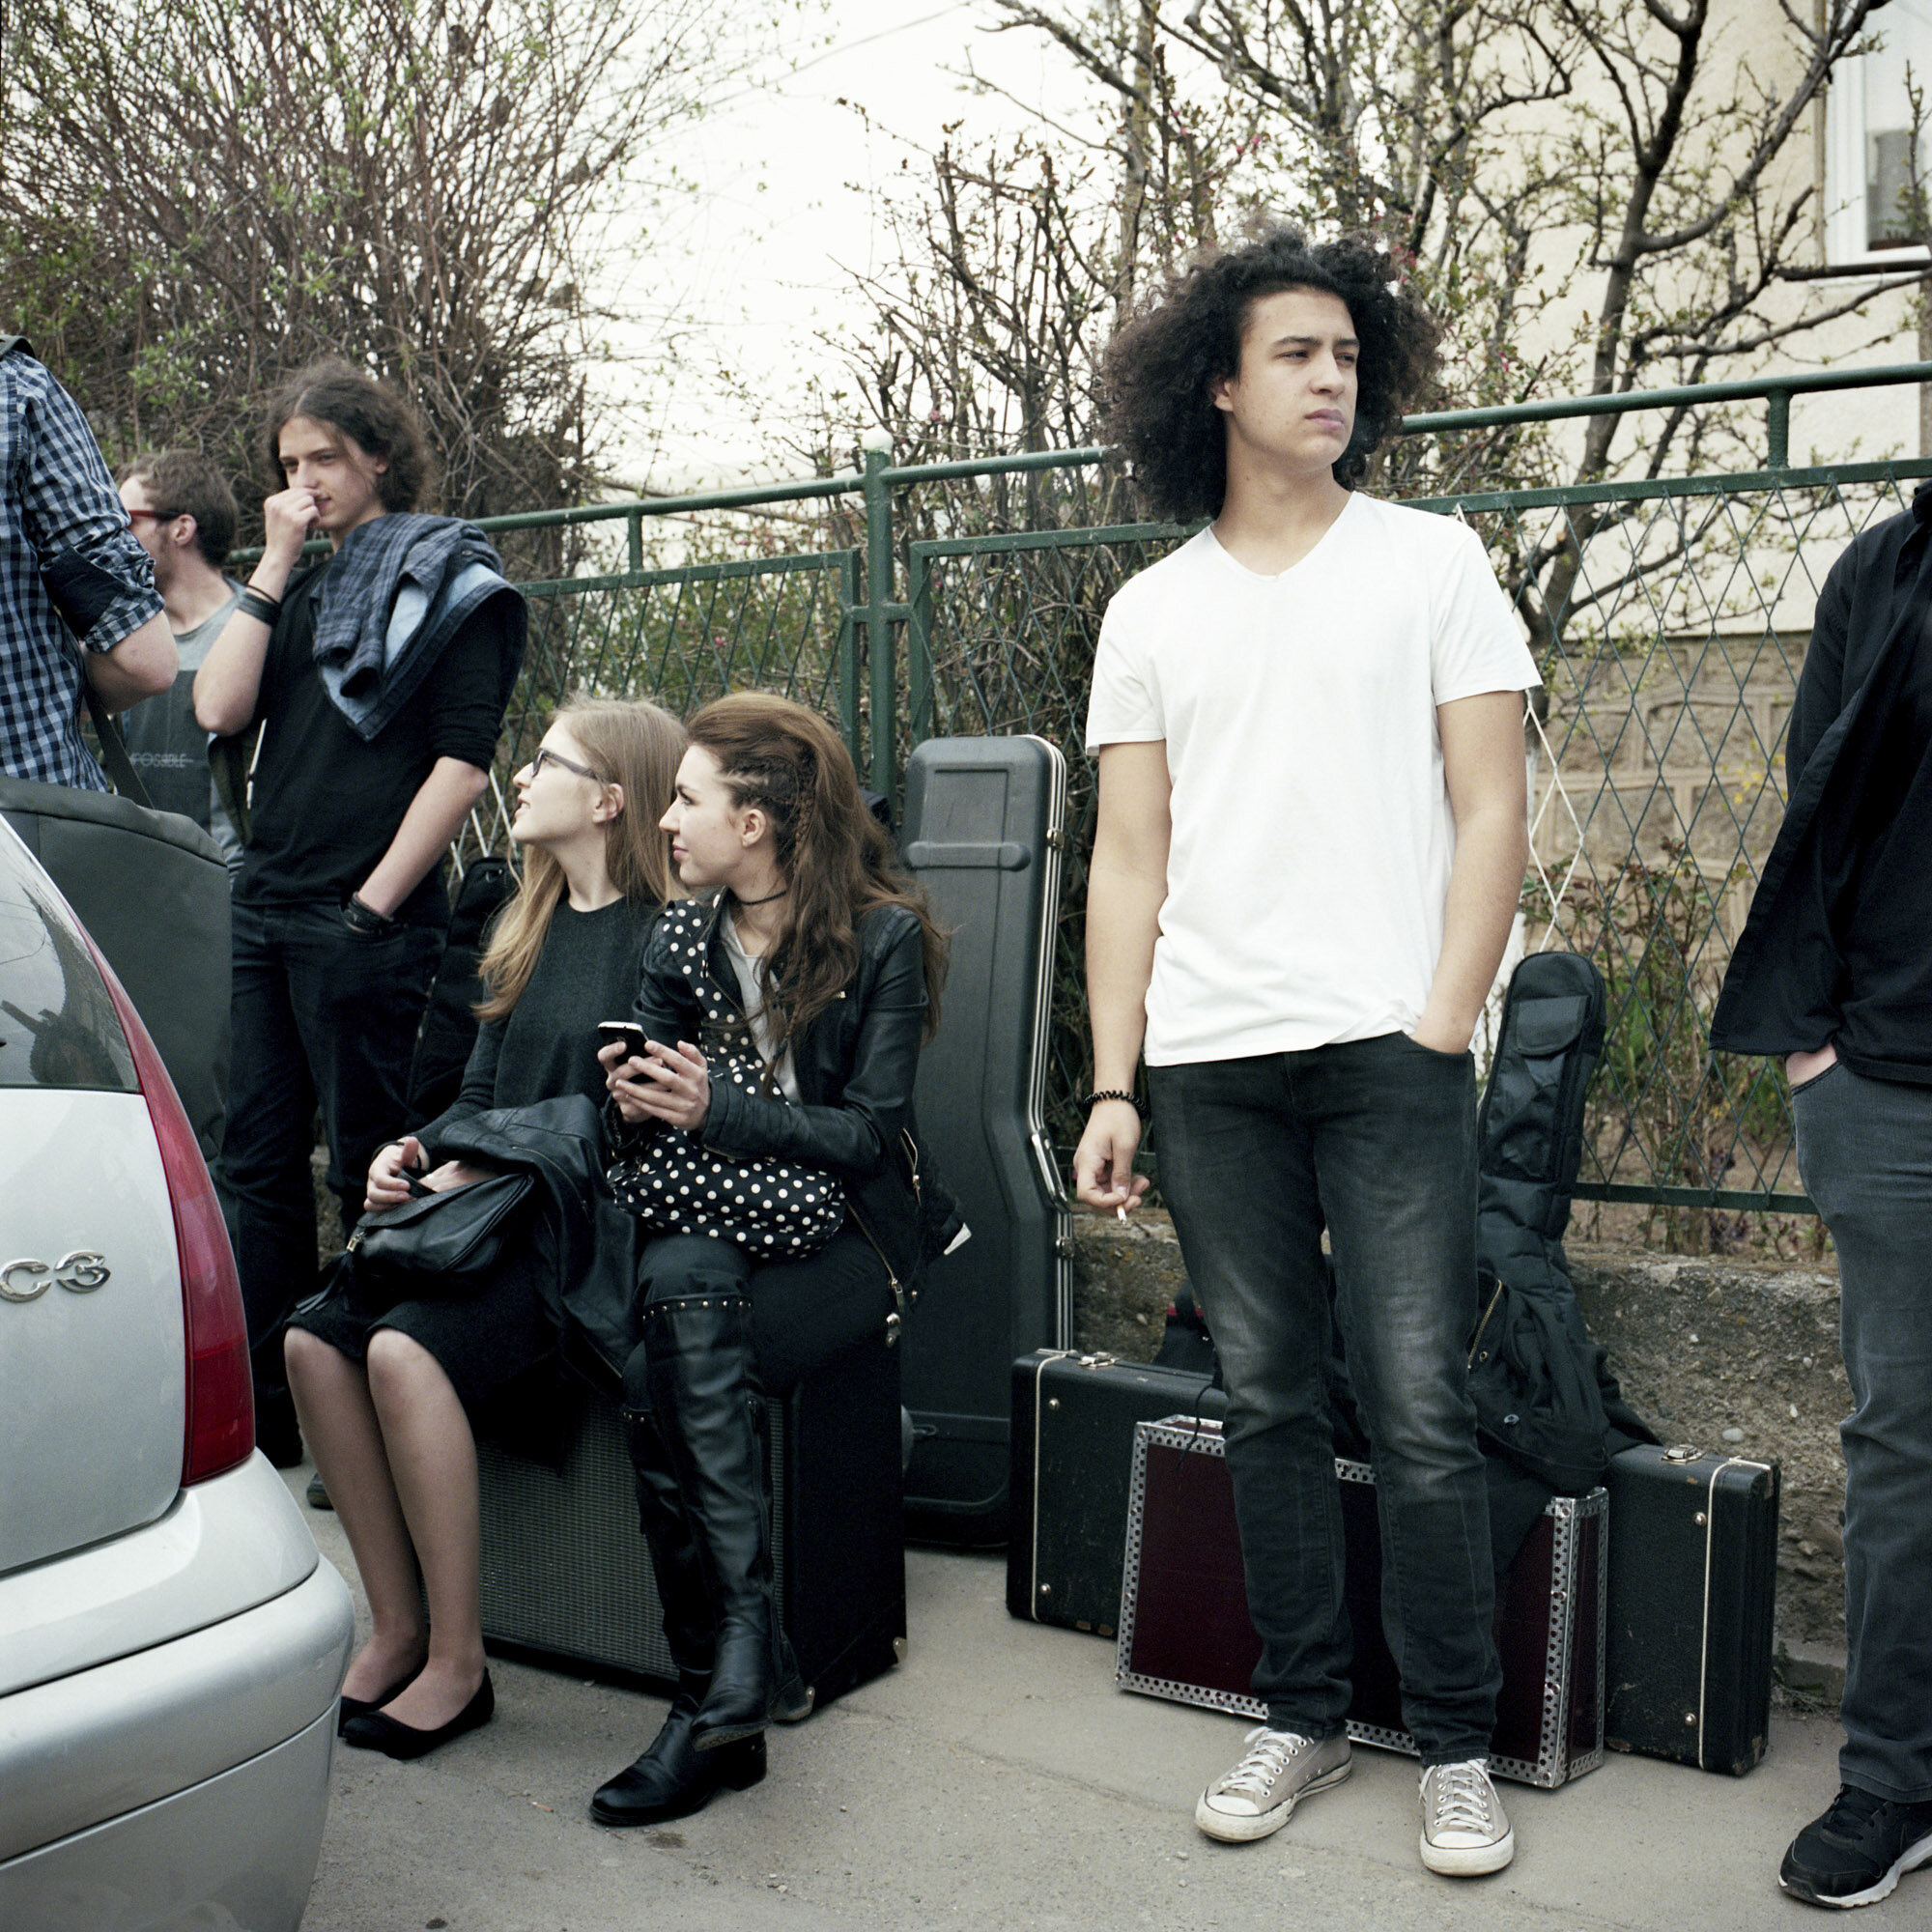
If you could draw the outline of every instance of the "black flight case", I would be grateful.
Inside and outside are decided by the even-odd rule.
[[[1611,1554],[1608,1577],[1606,1740],[1612,1747],[1669,1759],[1740,1776],[1761,1760],[1768,1743],[1780,1475],[1777,1464],[1675,1447],[1641,1445],[1613,1456],[1607,1475]]]
[[[1113,1636],[1120,1609],[1137,1423],[1182,1414],[1220,1422],[1226,1415],[1226,1396],[1208,1374],[1193,1374],[1153,1363],[1121,1362],[1111,1355],[1041,1350],[1013,1363],[1011,1373],[1011,1532],[1008,1548],[1008,1608],[1016,1617]]]

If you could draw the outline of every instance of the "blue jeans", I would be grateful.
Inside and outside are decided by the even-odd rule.
[[[280,1328],[292,1306],[315,1290],[318,1235],[310,1159],[318,1106],[329,1155],[327,1181],[342,1202],[345,1227],[353,1228],[360,1212],[369,1160],[381,1145],[406,1131],[405,1101],[411,1056],[443,942],[440,927],[402,924],[375,938],[352,933],[333,903],[270,906],[238,903],[233,906],[233,1049],[226,1131],[215,1178],[235,1252],[247,1321],[258,1403],[285,1388]]]
[[[1346,1728],[1352,1638],[1345,1601],[1344,1532],[1322,1373],[1330,1343],[1330,1299],[1321,1236],[1329,1231],[1342,1339],[1375,1463],[1384,1565],[1383,1624],[1402,1679],[1404,1719],[1427,1766],[1488,1754],[1501,1673],[1492,1638],[1493,1589],[1485,1473],[1466,1384],[1466,1348],[1477,1306],[1474,1074],[1470,1056],[1435,1053],[1399,1033],[1305,1051],[1149,1069],[1163,1190],[1203,1312],[1216,1343],[1228,1390],[1227,1446],[1252,1618],[1264,1647],[1252,1683],[1274,1726],[1321,1740]]]
[[[1839,1063],[1793,1092],[1801,1174],[1837,1246],[1841,1285],[1841,1345],[1855,1407],[1840,1429],[1847,1474],[1844,1534],[1848,1666],[1840,1715],[1847,1737],[1839,1759],[1843,1782],[1903,1804],[1932,1801],[1932,1088],[1867,1079]]]

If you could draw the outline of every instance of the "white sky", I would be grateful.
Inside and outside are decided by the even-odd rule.
[[[718,368],[732,368],[773,412],[813,373],[831,374],[836,366],[816,332],[863,326],[868,311],[852,290],[852,273],[881,270],[890,260],[888,238],[875,230],[869,190],[922,162],[913,147],[936,147],[950,123],[964,147],[1032,124],[1026,105],[1042,106],[1063,128],[1080,129],[1100,109],[1063,55],[1035,34],[987,32],[991,0],[799,0],[800,36],[816,36],[782,84],[739,89],[685,135],[674,160],[700,191],[673,213],[673,228],[613,268],[612,305],[654,320],[650,328],[613,333],[614,348],[654,353],[667,318],[679,350],[670,371],[651,378],[619,363],[603,386],[625,410],[611,466],[623,487],[668,493],[802,474],[804,463],[772,447],[752,406],[714,380]],[[1897,405],[1880,392],[1833,404],[1833,445],[1845,441],[1849,417]],[[1005,94],[973,89],[960,78],[969,60]],[[1880,361],[1912,354],[1903,340],[1869,353]],[[1897,440],[1874,424],[1879,445]],[[852,441],[864,426],[855,409]]]
[[[622,480],[660,492],[795,473],[797,467],[768,453],[745,407],[702,378],[717,363],[753,374],[764,395],[784,397],[808,371],[830,366],[813,331],[862,320],[848,271],[882,268],[887,254],[873,228],[867,188],[898,171],[909,141],[936,147],[945,125],[963,120],[962,141],[1020,126],[1029,118],[1011,99],[965,90],[959,78],[969,47],[976,69],[1023,101],[1046,101],[1063,112],[1077,103],[1065,64],[1032,36],[981,32],[990,10],[975,0],[837,0],[819,31],[832,44],[810,52],[781,87],[739,92],[697,126],[678,162],[703,190],[679,221],[676,251],[653,249],[647,259],[653,276],[672,268],[677,286],[630,287],[622,304],[675,317],[688,345],[684,376],[639,385],[637,418],[655,426],[657,450],[644,476],[625,469]]]

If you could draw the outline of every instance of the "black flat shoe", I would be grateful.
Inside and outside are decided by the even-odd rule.
[[[347,1723],[354,1719],[375,1713],[412,1684],[426,1666],[426,1658],[376,1698],[363,1700],[344,1694],[339,1697],[337,1735],[342,1736]]]
[[[685,1817],[702,1808],[721,1788],[744,1790],[762,1780],[768,1768],[764,1736],[756,1735],[699,1753],[692,1747],[690,1708],[674,1708],[652,1744],[632,1765],[595,1792],[588,1808],[594,1821],[609,1827],[641,1826]]]
[[[378,1710],[356,1716],[343,1725],[339,1736],[350,1747],[373,1749],[399,1760],[412,1760],[428,1754],[457,1737],[487,1722],[494,1713],[494,1691],[487,1669],[478,1690],[462,1711],[444,1724],[426,1730],[405,1724]]]

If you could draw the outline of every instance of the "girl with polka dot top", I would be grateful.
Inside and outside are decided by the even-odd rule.
[[[698,711],[664,823],[687,901],[668,910],[650,937],[632,1016],[648,1049],[604,1048],[618,1158],[653,1135],[684,1134],[692,1172],[766,1159],[835,1178],[844,1197],[843,1224],[809,1255],[780,1258],[733,1230],[728,1207],[699,1233],[657,1233],[643,1244],[638,1284],[641,1338],[624,1371],[624,1404],[632,1462],[680,1690],[663,1728],[638,1760],[595,1794],[591,1815],[607,1825],[647,1824],[691,1813],[724,1786],[742,1789],[764,1776],[766,1724],[801,1718],[810,1707],[775,1610],[758,1394],[780,1395],[895,1319],[923,1262],[958,1233],[959,1223],[918,1141],[911,1104],[921,1044],[937,1026],[946,944],[863,797],[845,746],[818,714],[781,697],[741,692]],[[717,1044],[721,1012],[754,1055],[756,1078],[730,1077]]]

